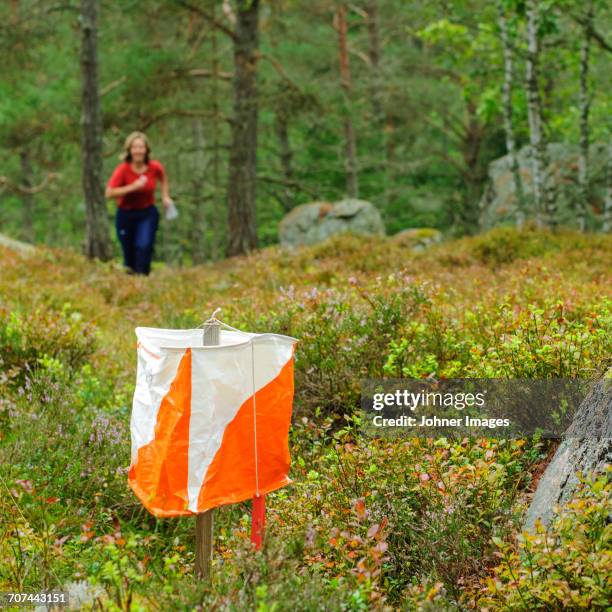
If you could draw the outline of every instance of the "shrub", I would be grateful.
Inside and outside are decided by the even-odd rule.
[[[300,540],[304,563],[329,578],[353,576],[392,603],[403,600],[411,586],[423,580],[433,580],[441,583],[449,597],[457,598],[460,590],[487,571],[494,562],[491,536],[506,533],[521,518],[516,496],[529,481],[529,469],[541,455],[541,446],[523,441],[468,440],[460,441],[415,439],[398,442],[363,439],[350,426],[334,433],[332,446],[328,442],[309,446],[306,440],[293,440],[298,459],[293,474],[297,484],[270,508],[270,524],[285,525],[278,529],[278,537]],[[309,429],[309,421],[302,428]]]
[[[500,226],[474,239],[472,243],[472,253],[480,261],[486,264],[497,266],[510,263],[516,259],[537,256],[541,255],[548,251],[561,249],[561,244],[554,234],[543,232],[537,232],[530,228],[520,231],[515,228]]]
[[[400,339],[390,341],[383,370],[388,376],[418,378],[433,374],[448,378],[459,377],[508,378],[591,377],[607,367],[612,349],[612,302],[606,299],[580,304],[565,303],[559,300],[545,298],[541,304],[505,301],[499,305],[477,304],[467,307],[461,318],[448,316],[446,307],[432,302],[420,312],[421,316],[404,326]]]
[[[261,326],[293,335],[301,340],[296,357],[296,385],[299,390],[296,395],[302,409],[301,414],[311,415],[319,407],[324,415],[351,414],[359,404],[361,378],[380,378],[383,374],[380,356],[388,345],[400,332],[402,323],[411,316],[419,303],[426,299],[418,285],[404,280],[402,275],[391,275],[379,283],[375,290],[362,286],[354,279],[350,279],[351,288],[343,290],[331,288],[320,291],[314,289],[302,292],[286,291],[281,298],[282,304],[278,318],[272,314]]]

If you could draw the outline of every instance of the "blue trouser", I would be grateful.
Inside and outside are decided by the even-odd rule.
[[[117,234],[123,250],[124,265],[136,273],[149,275],[156,231],[159,221],[159,212],[155,204],[145,208],[130,210],[118,208],[115,219]]]

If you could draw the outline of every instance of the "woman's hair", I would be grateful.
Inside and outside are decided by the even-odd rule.
[[[146,149],[145,158],[145,163],[149,164],[151,147],[147,137],[143,132],[135,131],[128,135],[126,139],[124,144],[123,151],[120,156],[123,161],[130,162],[132,161],[131,152],[131,147],[135,140],[139,139],[143,141],[145,145]]]

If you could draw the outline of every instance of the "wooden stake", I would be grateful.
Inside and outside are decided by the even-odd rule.
[[[198,578],[202,580],[209,580],[211,575],[211,565],[213,553],[213,542],[214,510],[211,509],[203,513],[199,513],[196,518],[195,572]],[[219,345],[219,334],[220,326],[218,322],[210,319],[204,326],[203,339],[203,346],[214,346]]]
[[[213,553],[213,540],[214,510],[211,509],[203,513],[199,513],[196,517],[196,546],[195,567],[197,577],[202,580],[209,580],[211,575],[211,565]]]

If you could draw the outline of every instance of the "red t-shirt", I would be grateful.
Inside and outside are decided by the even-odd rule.
[[[142,175],[146,176],[147,182],[143,187],[136,191],[125,194],[116,198],[119,207],[125,209],[140,209],[145,208],[154,204],[156,185],[156,180],[164,178],[165,170],[162,164],[156,160],[150,160],[145,171]],[[120,187],[131,184],[137,180],[141,174],[135,173],[128,161],[118,164],[108,182],[107,186],[113,188]]]

